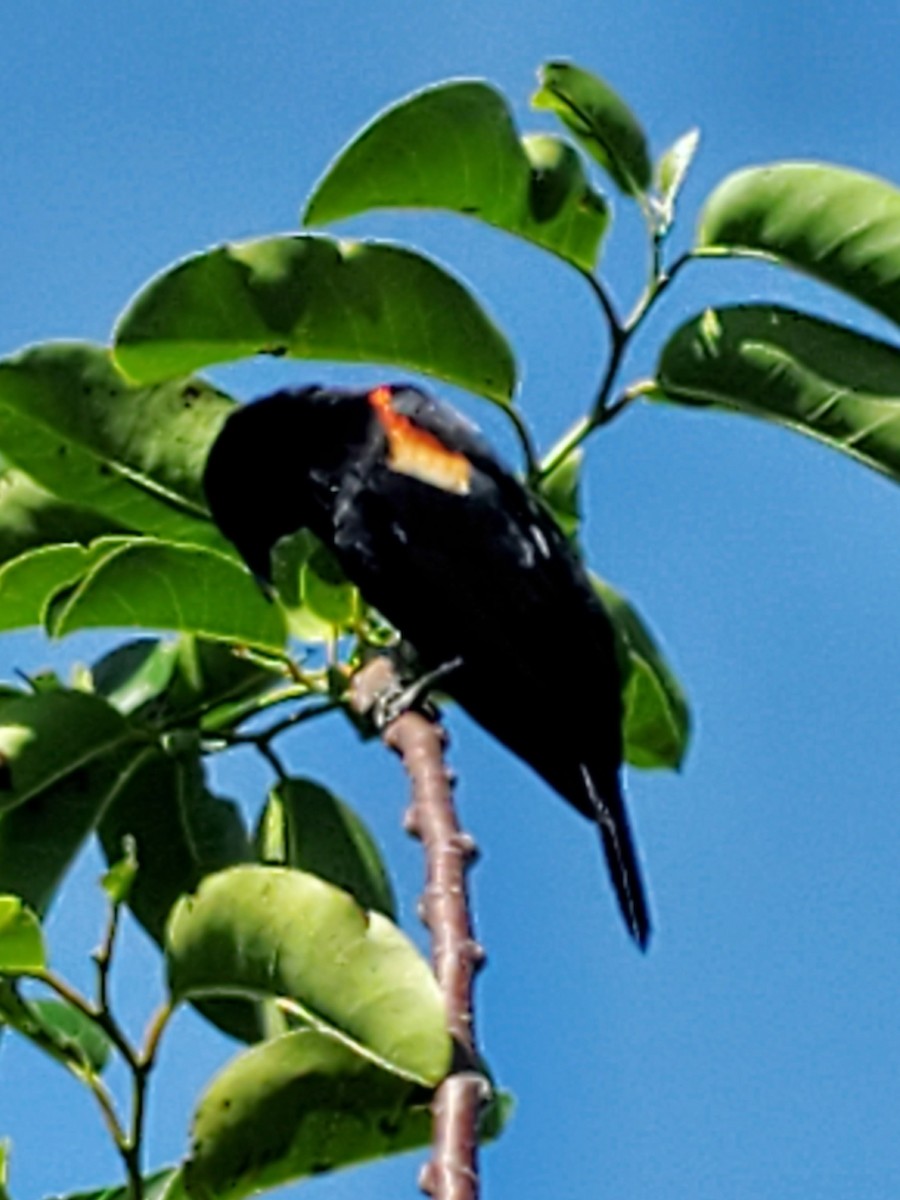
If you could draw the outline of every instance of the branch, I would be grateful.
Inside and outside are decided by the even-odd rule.
[[[473,840],[460,829],[452,801],[452,774],[443,761],[447,735],[434,717],[408,709],[388,721],[382,735],[385,745],[400,756],[412,784],[412,797],[405,823],[410,833],[422,841],[426,855],[426,886],[421,907],[423,921],[431,934],[433,966],[447,1007],[448,1025],[456,1049],[450,1073],[437,1089],[432,1107],[434,1122],[432,1159],[424,1169],[420,1182],[423,1191],[435,1200],[477,1200],[479,1192],[478,1165],[478,1125],[481,1106],[485,1098],[486,1081],[477,1064],[472,993],[475,972],[483,961],[483,950],[473,937],[465,875],[477,852]],[[378,656],[355,675],[351,689],[353,707],[362,714],[371,713],[387,697],[402,690],[395,668],[388,656]]]

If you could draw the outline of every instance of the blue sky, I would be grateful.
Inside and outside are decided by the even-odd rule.
[[[512,1127],[484,1157],[486,1196],[836,1199],[892,1197],[900,1191],[900,910],[897,695],[900,672],[900,494],[894,485],[800,438],[737,418],[650,408],[631,412],[591,446],[586,479],[590,563],[640,604],[675,663],[696,711],[696,740],[680,777],[631,773],[627,787],[656,911],[657,937],[643,959],[624,938],[591,831],[520,765],[455,712],[451,717],[461,813],[485,852],[473,878],[479,927],[491,961],[478,986],[481,1041],[497,1076],[520,1100]],[[49,337],[107,338],[115,316],[146,278],[180,256],[221,240],[289,229],[315,180],[346,139],[379,108],[425,83],[460,75],[489,77],[509,94],[526,129],[552,126],[525,106],[540,61],[568,55],[608,78],[640,113],[657,152],[695,123],[704,136],[674,241],[687,244],[699,202],[725,173],[747,163],[802,156],[832,159],[900,181],[897,129],[900,10],[892,0],[856,3],[595,4],[549,0],[407,3],[173,3],[127,6],[97,3],[20,5],[1,36],[0,353]],[[348,230],[411,240],[467,277],[513,340],[525,371],[521,403],[545,446],[586,406],[602,365],[601,329],[586,289],[549,256],[462,220],[379,215],[347,225]],[[88,1101],[56,1070],[10,1042],[0,1054],[0,1134],[13,1136],[12,1196],[22,1200],[109,1181],[119,1171]],[[414,930],[419,856],[399,830],[402,785],[397,765],[333,721],[291,743],[290,763],[330,784],[364,811],[395,867],[408,927]],[[627,365],[626,380],[648,373],[664,331],[714,300],[774,297],[891,337],[886,325],[832,293],[762,267],[696,263],[664,300]],[[151,1160],[177,1158],[193,1098],[229,1046],[185,1016],[164,1051],[152,1112]],[[94,860],[84,861],[49,926],[58,965],[84,984],[101,919]],[[415,1162],[407,1159],[306,1185],[311,1196],[415,1195]],[[120,1001],[133,1023],[152,1006],[159,971],[140,934],[129,929]],[[0,672],[92,657],[98,641],[77,637],[52,648],[29,635],[0,642]],[[643,272],[633,220],[621,215],[605,270],[621,304],[635,296]],[[235,756],[218,779],[253,811],[267,777]],[[276,373],[254,363],[216,376],[243,398],[267,390]],[[348,373],[298,362],[277,377],[309,381]],[[487,406],[456,396],[511,451]],[[536,653],[578,653],[551,629]]]

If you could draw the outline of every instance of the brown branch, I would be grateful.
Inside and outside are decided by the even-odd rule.
[[[472,994],[474,975],[484,958],[482,949],[473,937],[465,875],[477,851],[472,838],[460,829],[452,799],[453,775],[443,761],[447,735],[435,718],[408,708],[388,721],[382,732],[384,744],[400,756],[412,783],[412,798],[405,822],[407,830],[422,841],[426,856],[426,885],[421,908],[422,919],[431,934],[433,966],[447,1007],[448,1025],[454,1044],[454,1062],[451,1071],[436,1092],[432,1107],[434,1126],[432,1157],[419,1180],[423,1191],[435,1200],[477,1200],[479,1189],[478,1166],[478,1122],[487,1084],[477,1065]],[[359,713],[370,713],[401,688],[392,660],[380,655],[355,675],[352,687],[352,704]]]

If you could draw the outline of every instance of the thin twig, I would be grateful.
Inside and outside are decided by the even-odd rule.
[[[435,1200],[477,1200],[479,1193],[478,1162],[478,1121],[488,1084],[477,1067],[472,991],[475,972],[484,959],[482,948],[474,939],[466,885],[466,869],[475,857],[474,841],[460,829],[452,801],[452,776],[443,759],[447,736],[436,720],[418,711],[406,710],[388,722],[382,734],[385,745],[400,756],[412,784],[412,799],[405,823],[409,831],[421,840],[425,849],[427,878],[422,907],[423,920],[431,935],[433,966],[447,1007],[448,1025],[455,1047],[455,1060],[448,1075],[436,1091],[432,1107],[434,1122],[432,1158],[420,1178],[421,1189]],[[352,704],[359,713],[370,713],[382,698],[398,690],[399,682],[392,661],[379,655],[355,675],[351,690]]]

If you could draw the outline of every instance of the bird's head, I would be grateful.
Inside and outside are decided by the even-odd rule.
[[[385,386],[367,390],[349,390],[310,386],[299,389],[286,389],[239,407],[228,417],[210,451],[204,473],[203,486],[214,522],[237,548],[253,571],[262,578],[271,579],[270,551],[280,538],[307,527],[329,542],[333,495],[349,467],[370,453],[383,454],[387,440],[405,419],[392,411],[393,398],[408,404],[427,399],[414,388]]]

